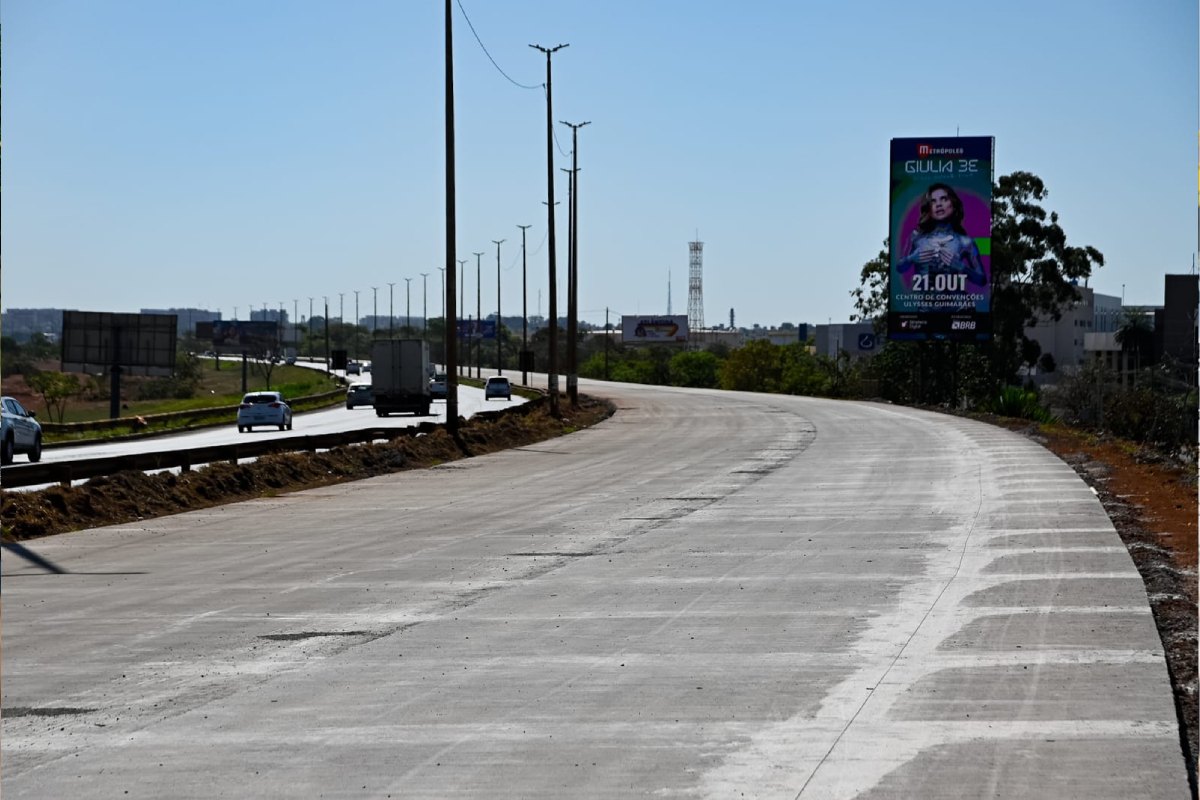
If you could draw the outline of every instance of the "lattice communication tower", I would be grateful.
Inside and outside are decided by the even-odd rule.
[[[699,241],[691,241],[689,245],[689,270],[688,323],[690,334],[698,334],[704,328],[702,273],[702,261],[703,243]]]

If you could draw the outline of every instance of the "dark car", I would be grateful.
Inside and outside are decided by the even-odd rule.
[[[352,409],[358,406],[365,405],[369,406],[373,405],[372,386],[367,383],[356,383],[348,386],[346,397],[346,409]]]
[[[498,376],[492,376],[487,379],[484,387],[485,395],[485,401],[494,398],[500,398],[506,400],[511,400],[511,385],[508,377]]]
[[[439,399],[443,400],[447,399],[447,377],[446,373],[435,373],[430,380],[429,385],[431,399]]]

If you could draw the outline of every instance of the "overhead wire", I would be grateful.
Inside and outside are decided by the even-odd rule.
[[[506,73],[498,64],[485,46],[473,25],[462,4],[461,0],[456,0],[458,6],[462,14],[480,47],[497,71],[510,82],[516,86],[523,89],[530,89],[545,88],[544,84],[525,85],[515,80]]]

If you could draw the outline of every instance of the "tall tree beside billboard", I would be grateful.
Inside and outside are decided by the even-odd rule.
[[[994,139],[990,137],[891,139],[890,262],[888,338],[900,340],[954,340],[981,341],[991,339],[991,211]]]

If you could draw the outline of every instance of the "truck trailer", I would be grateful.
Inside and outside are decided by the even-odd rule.
[[[430,361],[427,342],[419,339],[387,339],[375,341],[372,346],[372,364],[371,369],[373,405],[377,416],[385,416],[393,412],[410,412],[416,415],[429,415],[432,399],[429,384]]]

